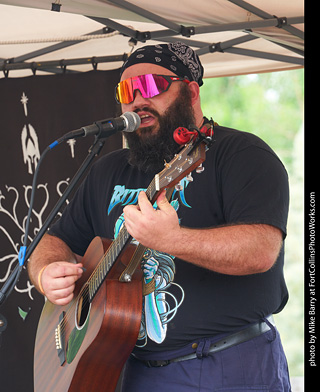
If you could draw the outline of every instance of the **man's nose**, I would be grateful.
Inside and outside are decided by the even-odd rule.
[[[132,104],[137,107],[140,107],[143,103],[143,106],[147,106],[149,102],[149,100],[148,98],[144,98],[139,90],[136,90],[134,93],[134,100]]]

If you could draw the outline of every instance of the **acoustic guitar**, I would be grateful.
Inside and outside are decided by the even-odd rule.
[[[67,306],[58,306],[46,301],[40,317],[36,335],[34,358],[34,392],[69,392],[114,391],[122,369],[136,342],[140,326],[142,309],[142,272],[140,268],[133,267],[130,263],[134,255],[136,247],[130,243],[131,237],[123,225],[116,239],[112,241],[98,237],[94,238],[83,257],[82,262],[86,270],[76,284],[73,300]],[[175,185],[183,178],[203,162],[205,158],[205,143],[190,141],[154,178],[145,192],[152,204],[162,190]]]

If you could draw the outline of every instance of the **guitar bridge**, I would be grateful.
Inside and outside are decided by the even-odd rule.
[[[59,319],[59,323],[56,328],[55,331],[55,341],[57,353],[60,361],[60,366],[61,366],[65,363],[66,359],[65,350],[65,329],[62,322],[63,321],[65,316],[65,312],[64,311],[60,314]]]

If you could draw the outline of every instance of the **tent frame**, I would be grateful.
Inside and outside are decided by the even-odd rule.
[[[304,32],[293,26],[295,24],[304,23],[304,16],[288,17],[278,17],[270,14],[242,0],[228,0],[232,3],[261,18],[263,20],[196,26],[186,26],[175,23],[144,9],[125,0],[109,0],[109,2],[153,22],[165,27],[166,29],[154,31],[138,31],[108,18],[88,16],[87,17],[107,26],[83,36],[83,39],[95,39],[95,36],[107,35],[111,32],[117,31],[121,34],[128,37],[132,47],[139,42],[144,43],[149,40],[165,42],[175,42],[180,41],[196,48],[196,52],[199,56],[209,53],[225,52],[243,56],[248,56],[283,62],[300,66],[304,66]],[[34,75],[38,69],[51,73],[77,72],[66,68],[71,65],[92,64],[94,70],[99,63],[126,61],[127,53],[111,56],[105,56],[86,58],[79,58],[67,60],[60,60],[37,62],[27,62],[27,60],[65,48],[83,42],[82,37],[73,41],[67,40],[46,47],[11,59],[0,59],[0,69],[7,78],[11,70],[31,69]],[[302,57],[283,55],[241,48],[236,46],[258,38],[263,38],[287,49]],[[282,42],[267,35],[254,32],[252,29],[274,27],[285,30],[291,35],[301,39],[301,45],[286,42]],[[243,35],[237,38],[220,42],[206,42],[190,39],[189,37],[209,33],[225,32],[227,31],[243,31]],[[52,3],[52,11],[60,12],[60,4]]]

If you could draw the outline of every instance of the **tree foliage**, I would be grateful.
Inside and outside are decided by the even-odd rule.
[[[303,288],[304,284],[303,277],[304,268],[303,263],[303,175],[304,149],[303,145],[304,137],[303,121],[304,111],[304,70],[298,70],[220,78],[205,79],[204,85],[200,88],[202,109],[207,118],[212,118],[220,125],[254,133],[270,145],[284,163],[289,174],[290,188],[290,206],[288,224],[288,232],[285,244],[286,255],[285,260],[285,275],[290,297],[287,305],[283,311],[275,317],[277,324],[287,356],[291,376],[303,376],[303,353],[304,349],[303,334]]]
[[[201,102],[204,113],[207,117],[211,117],[220,125],[236,128],[245,131],[251,132],[259,136],[271,146],[279,154],[286,164],[290,163],[292,159],[291,154],[295,137],[301,127],[303,119],[303,98],[304,94],[303,83],[303,70],[290,71],[239,76],[224,78],[218,78],[206,79],[201,90]]]

